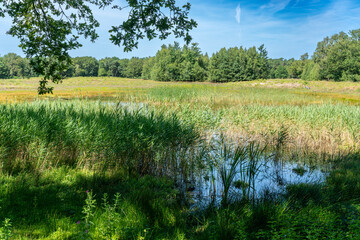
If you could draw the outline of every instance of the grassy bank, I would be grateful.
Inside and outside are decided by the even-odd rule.
[[[203,210],[193,209],[184,204],[182,195],[175,187],[173,181],[167,178],[151,177],[130,177],[118,172],[109,172],[103,173],[66,167],[53,168],[37,174],[27,173],[8,175],[2,174],[0,178],[0,188],[1,200],[0,219],[10,218],[10,226],[1,224],[0,239],[7,239],[4,232],[8,232],[12,239],[345,239],[359,239],[360,234],[359,221],[360,217],[359,192],[359,157],[351,156],[336,167],[325,183],[315,184],[288,185],[286,196],[279,198],[266,191],[254,204],[246,202],[237,202],[221,208],[210,207]]]

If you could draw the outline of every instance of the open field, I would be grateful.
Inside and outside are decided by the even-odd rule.
[[[0,239],[329,239],[360,239],[360,198],[360,143],[360,83],[306,82],[299,80],[263,80],[225,84],[160,82],[114,78],[74,78],[54,87],[54,95],[36,97],[37,79],[0,80],[0,107]],[[264,161],[274,163],[281,176],[284,172],[282,167],[289,159],[297,164],[290,171],[301,176],[320,166],[330,170],[324,173],[324,180],[295,183],[278,183],[284,188],[282,193],[271,192],[271,188],[256,192],[255,180]],[[199,187],[195,184],[198,179],[209,183],[213,194],[222,199],[207,206],[197,205],[193,198]],[[215,189],[215,180],[224,188]]]
[[[64,80],[62,84],[49,84],[55,88],[54,95],[49,95],[46,97],[68,97],[87,96],[91,97],[106,96],[117,97],[119,94],[125,96],[131,95],[138,92],[146,92],[148,89],[162,86],[192,88],[195,86],[203,86],[202,90],[215,90],[221,98],[215,101],[225,100],[227,97],[231,101],[245,103],[280,104],[287,104],[292,103],[298,105],[306,104],[336,103],[360,104],[360,84],[351,82],[310,81],[296,80],[285,80],[281,79],[249,81],[242,82],[217,84],[213,83],[195,83],[173,82],[158,82],[150,80],[133,79],[129,79],[109,77],[78,77]],[[33,78],[29,79],[0,79],[1,101],[23,100],[22,99],[30,100],[37,97],[38,78]],[[261,97],[258,95],[249,99],[243,99],[243,97],[252,95],[252,92],[243,89],[254,89],[259,94],[269,93]],[[277,90],[284,93],[278,96],[273,95]],[[311,87],[307,90],[305,86]],[[295,98],[294,100],[289,97]]]

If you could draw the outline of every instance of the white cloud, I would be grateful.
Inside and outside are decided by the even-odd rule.
[[[275,13],[284,9],[288,6],[291,0],[269,0],[271,1],[267,4],[261,6],[260,9],[265,9],[273,13]]]
[[[240,4],[239,4],[236,9],[236,13],[235,17],[238,24],[239,23],[240,24],[241,10]]]

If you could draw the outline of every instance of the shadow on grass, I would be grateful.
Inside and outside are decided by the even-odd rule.
[[[173,182],[167,178],[153,177],[123,177],[128,175],[119,171],[98,173],[66,167],[50,169],[38,174],[22,173],[17,175],[0,177],[0,219],[10,218],[13,225],[13,234],[15,239],[79,239],[83,238],[104,239],[251,239],[302,239],[306,238],[315,239],[323,238],[340,239],[344,236],[348,239],[360,239],[360,154],[350,154],[334,161],[332,170],[324,183],[289,185],[286,194],[281,198],[266,192],[253,204],[246,202],[237,202],[224,208],[209,207],[208,209],[195,211],[180,203],[182,199]],[[88,191],[92,193],[96,202],[88,219],[92,224],[86,224],[84,209]]]
[[[79,239],[80,235],[86,231],[88,236],[100,239],[108,237],[127,238],[135,239],[142,236],[171,238],[180,234],[185,230],[184,223],[184,215],[178,202],[178,193],[173,187],[173,182],[165,178],[144,177],[125,179],[119,174],[101,174],[76,170],[63,167],[56,169],[50,170],[41,175],[20,174],[16,176],[1,176],[0,181],[0,219],[10,218],[13,224],[15,238],[34,238],[39,239],[48,237],[52,239]],[[84,215],[83,211],[88,190],[95,195],[96,204],[91,219],[92,225],[84,226]],[[115,194],[119,194],[118,206],[114,206],[113,199]],[[103,199],[104,194],[108,196],[107,204]],[[114,229],[108,229],[110,224]],[[110,208],[114,212],[107,212]],[[112,207],[105,207],[106,204]]]

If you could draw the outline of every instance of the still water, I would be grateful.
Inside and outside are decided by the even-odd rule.
[[[258,161],[258,169],[257,174],[253,180],[253,186],[249,187],[248,184],[243,183],[249,181],[240,173],[241,169],[238,169],[229,190],[229,200],[231,201],[238,200],[245,197],[243,189],[244,187],[249,189],[249,198],[259,198],[266,191],[279,196],[286,192],[286,187],[291,184],[299,184],[303,183],[310,184],[316,184],[324,182],[328,172],[323,169],[310,167],[303,164],[285,162],[281,163],[267,160]],[[200,175],[197,176],[193,185],[187,188],[193,201],[193,207],[204,206],[208,205],[212,200],[216,204],[220,203],[223,197],[224,191],[224,184],[218,169],[214,169],[211,171],[205,171]]]

